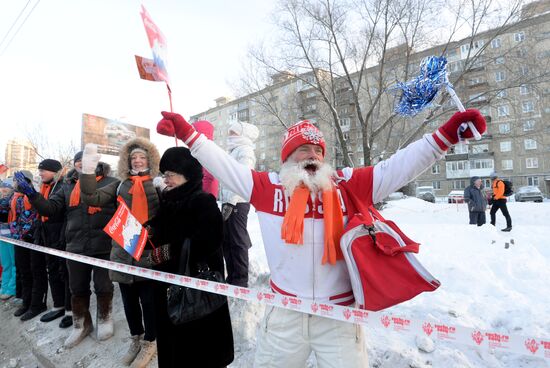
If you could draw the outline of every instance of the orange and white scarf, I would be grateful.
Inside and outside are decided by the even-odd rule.
[[[325,190],[322,192],[323,204],[324,226],[324,251],[322,261],[322,265],[328,262],[333,265],[339,260],[343,259],[343,255],[339,245],[344,229],[343,216],[336,187],[332,186],[331,190]],[[302,185],[295,188],[292,194],[289,205],[285,214],[281,231],[281,237],[286,243],[293,244],[303,244],[303,232],[305,211],[310,194],[310,190],[306,186]]]

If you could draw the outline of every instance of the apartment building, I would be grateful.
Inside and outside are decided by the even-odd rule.
[[[406,50],[402,45],[387,51],[392,54],[391,61],[385,64],[384,72],[389,78],[400,79],[406,69],[413,77],[418,71],[418,65],[426,56],[446,54],[448,61],[449,77],[465,106],[479,108],[487,119],[488,129],[482,140],[456,146],[440,161],[420,176],[407,190],[412,194],[416,186],[432,185],[442,197],[454,189],[465,189],[472,176],[481,176],[488,187],[490,174],[495,171],[502,177],[512,180],[516,188],[525,185],[537,185],[547,196],[550,192],[550,85],[547,71],[550,60],[550,1],[545,0],[525,5],[523,18],[505,29],[490,30],[479,34],[473,39],[466,39],[415,53],[407,60],[403,56]],[[281,140],[286,126],[303,119],[308,119],[316,123],[324,133],[329,148],[327,158],[335,168],[344,166],[343,154],[328,110],[315,89],[311,88],[313,73],[296,76],[285,72],[273,76],[272,84],[262,90],[234,100],[220,98],[216,100],[216,107],[192,116],[191,120],[208,120],[216,126],[215,140],[224,148],[228,125],[235,121],[244,121],[257,125],[260,130],[260,138],[256,144],[257,170],[279,170]],[[407,119],[396,119],[396,123],[390,124],[379,133],[370,144],[372,164],[386,158],[413,138],[418,139],[423,134],[434,130],[457,110],[449,99],[440,109],[441,115],[426,122],[426,114]],[[355,114],[354,102],[346,83],[342,80],[342,88],[337,88],[335,105],[340,118],[340,126],[353,166],[363,166],[363,133]],[[377,66],[373,66],[365,72],[364,89],[369,91],[359,103],[368,106],[372,97],[378,93],[384,94],[372,123],[375,129],[392,115],[395,98],[384,91],[378,91],[376,87]],[[329,77],[322,71],[317,71],[321,79]]]
[[[36,154],[30,143],[25,141],[12,139],[7,142],[5,152],[5,164],[9,169],[6,175],[11,176],[15,171],[24,170],[28,170],[34,173],[37,169]]]

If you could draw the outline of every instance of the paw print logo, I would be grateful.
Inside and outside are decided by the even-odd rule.
[[[474,342],[478,345],[479,345],[483,342],[484,338],[482,333],[479,331],[474,331],[471,336]]]
[[[311,309],[314,313],[318,313],[317,312],[319,308],[317,304],[318,303],[312,303],[311,305]]]
[[[289,301],[287,297],[284,297],[282,300],[282,304],[286,307],[288,305]]]
[[[264,297],[263,293],[262,292],[258,292],[256,298],[257,296],[258,301],[262,301]]]
[[[343,312],[343,314],[346,320],[349,320],[350,316],[351,318],[352,313],[349,309],[345,309]]]
[[[533,354],[535,354],[539,347],[539,344],[537,343],[535,339],[527,339],[525,342],[525,347]]]
[[[428,322],[424,322],[422,327],[424,332],[429,336],[430,336],[433,331],[433,329],[432,325]]]
[[[381,320],[382,325],[386,328],[390,325],[390,320],[388,316],[384,315],[385,316],[382,316],[380,320]]]

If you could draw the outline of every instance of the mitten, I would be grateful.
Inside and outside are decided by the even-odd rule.
[[[462,138],[469,139],[475,136],[469,127],[462,131],[461,126],[464,123],[472,122],[479,133],[482,134],[486,131],[486,122],[484,118],[477,109],[468,109],[463,112],[457,112],[443,125],[432,135],[437,144],[442,150],[446,150],[451,146],[459,142],[460,138],[459,133]]]
[[[35,196],[37,192],[36,191],[32,185],[27,180],[27,179],[22,172],[19,171],[14,174],[14,179],[16,183],[16,189],[17,191],[26,195],[29,197],[31,197]]]
[[[153,265],[157,265],[164,262],[168,261],[170,258],[170,246],[169,244],[165,244],[163,245],[158,247],[152,250],[149,257],[150,259],[150,263]]]
[[[100,158],[100,154],[98,154],[98,150],[97,145],[92,143],[88,143],[85,147],[83,152],[82,161],[82,174],[95,174],[96,168],[98,164]]]
[[[189,146],[191,145],[198,136],[198,134],[191,124],[190,124],[180,115],[176,113],[166,112],[164,111],[160,113],[163,115],[163,119],[158,122],[157,127],[157,132],[160,134],[170,136],[175,136],[179,139],[183,141]]]

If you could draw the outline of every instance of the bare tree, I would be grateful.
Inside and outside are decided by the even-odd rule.
[[[311,90],[316,92],[315,101],[322,107],[312,111],[319,120],[326,122],[334,132],[342,164],[353,166],[352,157],[355,151],[349,143],[356,139],[366,165],[411,142],[433,124],[456,108],[449,104],[447,94],[441,94],[436,104],[413,120],[397,116],[393,111],[395,97],[387,91],[398,81],[406,81],[416,75],[421,59],[431,54],[448,56],[451,69],[450,79],[457,89],[470,92],[464,102],[483,106],[500,97],[503,89],[517,87],[531,82],[526,74],[509,78],[497,88],[480,88],[471,92],[471,76],[502,56],[488,51],[492,41],[512,29],[520,17],[522,0],[505,2],[506,9],[496,0],[451,0],[447,2],[422,0],[282,0],[274,14],[275,24],[278,31],[269,52],[265,46],[252,48],[249,53],[252,65],[248,70],[260,71],[264,75],[290,75],[303,86],[296,94],[299,118],[308,117],[305,113],[300,114],[300,105],[311,102],[303,96]],[[267,101],[276,88],[270,89],[268,79],[264,78],[264,83],[253,85],[248,82],[248,90]],[[281,118],[281,111],[266,104],[266,111],[270,111],[285,126],[288,122]],[[357,136],[349,137],[353,120]],[[516,55],[518,51],[508,49],[509,55]]]
[[[30,143],[39,161],[49,158],[58,160],[62,165],[65,168],[69,167],[75,154],[79,149],[75,141],[71,139],[69,140],[57,141],[43,129],[39,128],[43,125],[36,123],[26,126],[25,131],[26,138]]]

